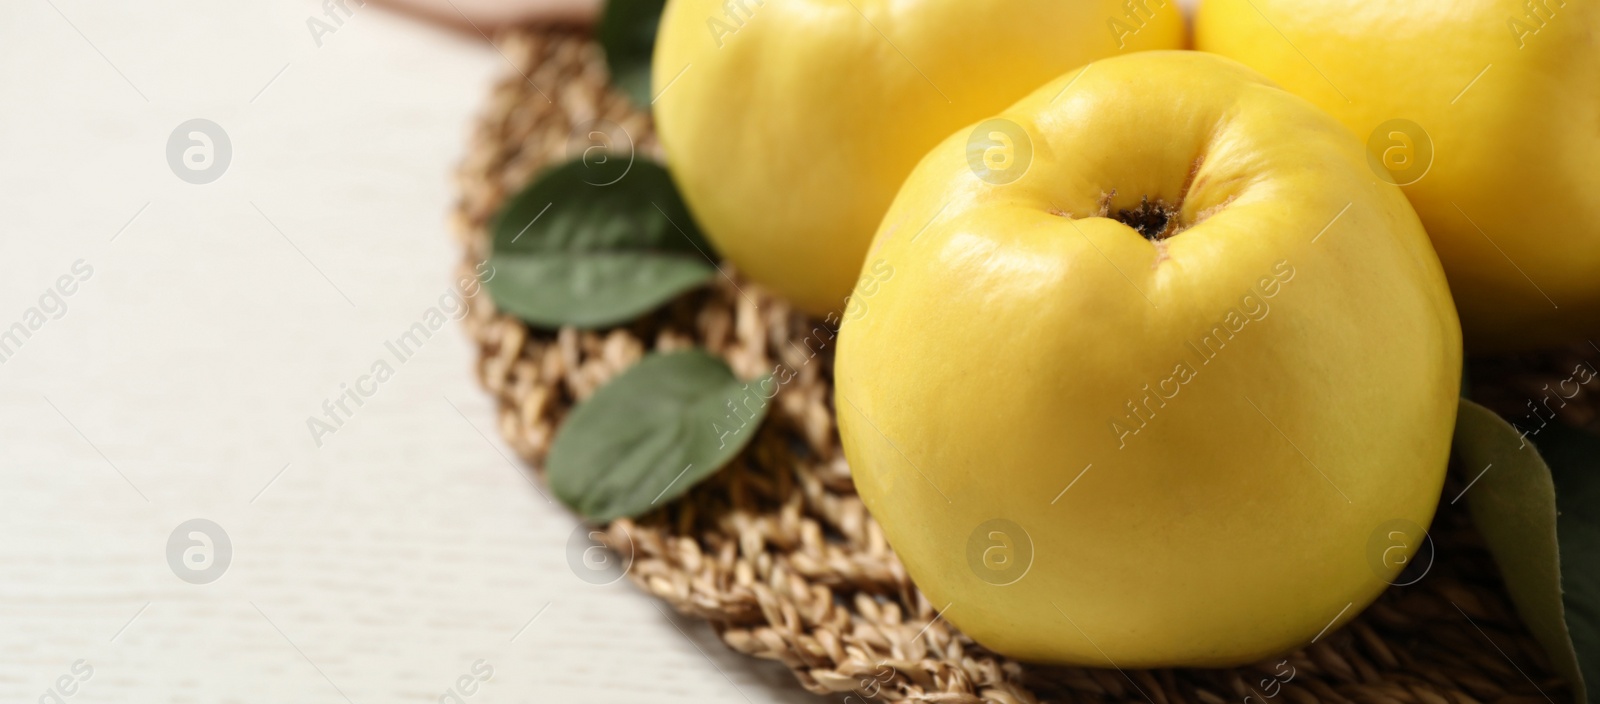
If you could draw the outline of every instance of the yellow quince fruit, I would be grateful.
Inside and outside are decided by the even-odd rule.
[[[1451,284],[1470,349],[1514,349],[1572,340],[1600,332],[1600,128],[1600,4],[1554,0],[1430,0],[1377,4],[1360,0],[1204,0],[1195,19],[1197,48],[1237,59],[1330,112],[1366,143],[1374,170],[1403,187],[1433,241]]]
[[[917,584],[950,621],[990,649],[1025,660],[1117,667],[1232,666],[1289,650],[1354,617],[1388,585],[1422,545],[1444,480],[1457,405],[1462,353],[1459,324],[1438,259],[1403,192],[1371,172],[1363,145],[1331,117],[1236,62],[1200,52],[1148,52],[1102,60],[1056,79],[993,118],[959,131],[934,148],[909,176],[874,239],[865,281],[844,313],[836,362],[836,404],[842,441],[860,494]],[[1015,179],[994,176],[1005,132],[1024,171]]]
[[[1121,52],[1185,46],[1185,22],[1171,0],[848,0],[670,0],[661,21],[652,68],[653,108],[658,136],[690,210],[717,249],[744,272],[817,317],[842,311],[871,237],[902,181],[923,154],[952,130],[1005,107],[1064,70]]]

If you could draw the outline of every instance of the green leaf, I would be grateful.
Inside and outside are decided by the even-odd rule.
[[[1453,447],[1470,481],[1465,493],[1473,519],[1496,561],[1518,613],[1545,650],[1556,670],[1572,683],[1576,701],[1585,701],[1586,685],[1600,684],[1600,438],[1553,423],[1529,431],[1526,442],[1517,430],[1490,411],[1470,401],[1461,400]]]
[[[1558,509],[1557,529],[1562,557],[1562,581],[1566,620],[1591,702],[1600,702],[1600,436],[1552,423],[1534,439],[1551,469]]]
[[[608,0],[597,25],[596,37],[604,51],[614,85],[624,91],[638,106],[646,108],[651,104],[650,79],[651,59],[665,0]]]
[[[710,280],[717,270],[709,258],[710,248],[695,225],[665,169],[653,162],[619,154],[564,163],[541,176],[507,203],[493,225],[492,277],[485,283],[498,306],[534,325],[548,327],[567,325],[589,328],[604,327],[629,321]]]
[[[770,395],[776,394],[776,382],[770,374],[750,383],[741,382],[721,360],[699,349],[649,356],[602,387],[573,410],[558,431],[547,460],[548,480],[557,497],[584,517],[597,522],[641,515],[674,499],[725,465],[750,441],[766,413]]]

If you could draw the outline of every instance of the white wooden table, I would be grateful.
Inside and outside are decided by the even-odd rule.
[[[450,324],[401,364],[385,348],[445,292],[457,254],[445,224],[454,197],[450,178],[478,104],[506,64],[481,37],[444,31],[369,5],[332,25],[320,2],[10,0],[0,6],[0,355],[0,701],[9,702],[669,702],[814,702],[783,669],[732,654],[705,627],[671,616],[625,581],[591,586],[570,568],[565,546],[576,520],[537,494],[493,431],[491,406],[471,376],[472,352],[458,324]],[[209,170],[168,164],[168,139],[181,122],[209,119],[226,134],[232,155],[224,169],[214,139]],[[306,423],[382,358],[395,372],[318,447]],[[195,518],[211,520],[226,537],[232,557],[219,577],[220,538],[211,545],[211,569],[184,563],[169,564],[168,536]],[[221,176],[201,185],[179,178],[184,171]],[[335,27],[314,37],[310,17]]]

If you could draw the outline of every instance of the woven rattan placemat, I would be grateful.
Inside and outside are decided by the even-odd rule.
[[[474,298],[466,327],[480,349],[477,374],[498,402],[500,433],[531,467],[540,467],[556,428],[573,405],[649,351],[699,346],[725,358],[742,378],[765,374],[781,363],[798,373],[783,389],[756,439],[730,466],[677,501],[637,521],[619,520],[605,528],[609,544],[632,559],[628,575],[636,585],[683,613],[708,620],[733,650],[787,664],[806,688],[850,701],[1031,702],[1267,703],[1274,699],[1292,702],[1567,702],[1570,694],[1518,620],[1462,504],[1443,503],[1432,528],[1432,560],[1425,549],[1403,581],[1348,624],[1294,654],[1232,670],[1112,670],[1029,666],[989,652],[946,623],[913,584],[856,494],[837,438],[832,405],[832,344],[810,357],[802,338],[832,340],[833,330],[800,314],[724,266],[719,282],[629,326],[600,332],[534,330],[496,310],[485,295]],[[547,165],[567,159],[575,130],[603,119],[627,132],[640,155],[660,158],[649,117],[607,86],[603,57],[582,29],[545,27],[504,31],[495,42],[515,69],[495,87],[479,121],[459,175],[461,194],[455,225],[466,254],[460,273],[467,275],[488,256],[488,226],[501,202]],[[1573,404],[1576,424],[1593,421],[1592,402]],[[1455,496],[1463,484],[1453,473],[1444,496]]]

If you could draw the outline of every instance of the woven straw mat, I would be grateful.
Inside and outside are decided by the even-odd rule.
[[[574,405],[648,352],[700,346],[724,358],[742,379],[765,374],[781,362],[799,373],[779,394],[755,440],[731,465],[680,499],[638,520],[618,520],[605,527],[606,543],[632,561],[628,575],[636,585],[682,613],[709,621],[731,649],[787,665],[805,688],[841,701],[1003,703],[1112,701],[1157,704],[1265,704],[1274,697],[1295,704],[1366,702],[1425,704],[1570,701],[1570,693],[1519,621],[1462,504],[1443,504],[1432,528],[1436,559],[1417,584],[1391,588],[1355,620],[1299,651],[1257,665],[1225,670],[1119,670],[1028,665],[991,653],[949,625],[914,585],[854,491],[833,420],[830,347],[808,360],[797,342],[822,325],[734,274],[630,325],[605,331],[535,330],[496,310],[487,296],[475,296],[466,327],[480,349],[477,374],[498,402],[499,431],[530,466],[539,467],[562,420]],[[571,157],[574,130],[597,123],[630,136],[641,157],[661,158],[649,117],[608,86],[603,55],[580,29],[543,27],[506,30],[494,41],[515,67],[491,92],[458,175],[461,192],[455,225],[465,252],[462,276],[488,257],[488,226],[501,203],[543,168]],[[1583,425],[1595,419],[1591,403],[1572,403],[1569,422]],[[1286,659],[1295,677],[1282,687],[1270,686]],[[1529,365],[1554,369],[1562,362],[1539,359]],[[1447,497],[1464,485],[1453,472]]]

